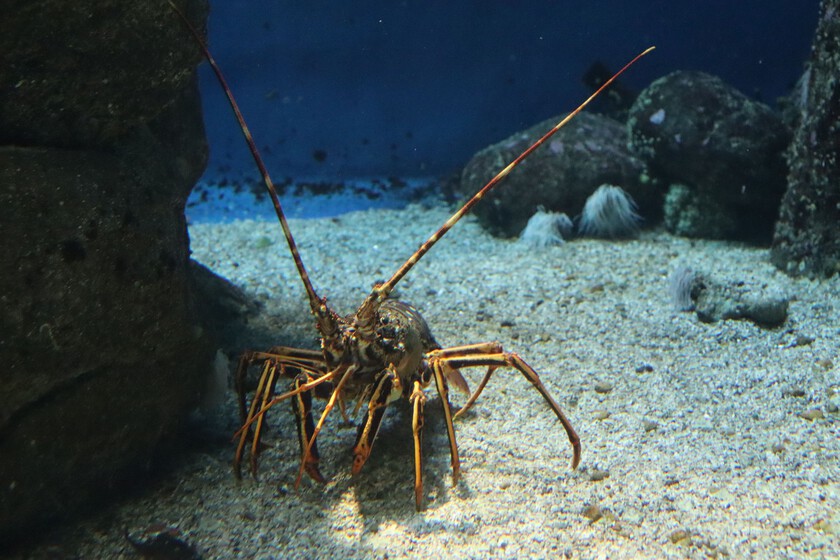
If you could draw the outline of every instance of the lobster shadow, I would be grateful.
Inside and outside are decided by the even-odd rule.
[[[399,401],[393,404],[377,437],[372,455],[360,474],[347,480],[347,486],[351,487],[364,522],[365,532],[375,532],[382,521],[407,520],[424,516],[425,512],[447,502],[453,493],[462,496],[468,496],[470,492],[463,479],[453,488],[448,440],[442,406],[439,399],[433,398],[426,404],[422,451],[423,461],[424,511],[416,512],[414,493],[414,451],[411,427],[412,411],[407,401]]]

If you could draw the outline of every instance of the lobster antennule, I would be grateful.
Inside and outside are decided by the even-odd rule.
[[[389,295],[395,286],[431,248],[441,237],[445,234],[479,201],[525,159],[578,114],[597,97],[623,73],[640,59],[654,50],[656,46],[651,46],[640,53],[627,63],[574,110],[563,119],[498,173],[457,211],[433,234],[424,242],[394,274],[387,282],[377,285],[369,298],[382,301]]]
[[[235,99],[224,76],[201,36],[180,8],[171,0],[166,0],[192,34],[212,69],[225,94],[232,109],[254,160],[259,170],[272,202],[297,269],[305,288],[313,314],[318,318],[327,316],[323,310],[324,302],[316,293],[304,265],[295,241],[288,224],[274,185]]]

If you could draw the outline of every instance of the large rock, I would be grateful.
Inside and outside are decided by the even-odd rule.
[[[693,237],[717,237],[769,241],[785,182],[785,169],[783,153],[790,136],[780,117],[765,105],[751,100],[716,77],[699,72],[678,71],[657,80],[640,94],[630,111],[627,123],[632,150],[648,164],[653,175],[672,186],[667,197],[664,212],[666,225],[673,233]]]
[[[657,215],[661,196],[647,181],[645,165],[627,150],[625,129],[621,123],[601,115],[581,113],[528,158],[497,187],[488,194],[473,210],[481,224],[494,234],[509,237],[518,235],[539,207],[573,216],[580,213],[587,199],[602,183],[620,186],[632,196],[640,207],[640,214],[648,220]],[[562,117],[553,117],[476,153],[463,170],[459,190],[462,197],[469,198],[506,165],[556,124]]]
[[[810,60],[803,82],[801,114],[794,138],[786,154],[789,168],[787,191],[784,196],[771,250],[771,259],[777,267],[791,275],[830,276],[840,271],[840,125],[838,120],[840,113],[840,22],[840,0],[824,0]]]
[[[4,7],[0,32],[0,220],[0,364],[0,543],[19,537],[27,526],[63,515],[120,486],[127,475],[147,467],[160,440],[172,434],[201,391],[215,351],[196,318],[184,208],[186,197],[205,165],[207,152],[193,67],[200,59],[193,42],[165,2],[35,0]],[[204,0],[188,0],[190,13],[203,20],[207,8]]]
[[[198,54],[188,35],[165,1],[145,2],[126,2],[118,0],[32,0],[25,2],[5,0],[0,5],[0,86],[0,145],[46,145],[72,148],[111,145],[120,137],[161,112],[191,81]],[[205,10],[206,0],[181,0],[198,20]]]

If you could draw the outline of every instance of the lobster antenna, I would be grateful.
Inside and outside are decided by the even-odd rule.
[[[491,190],[525,159],[579,113],[631,66],[656,48],[651,46],[636,56],[603,84],[581,104],[504,168],[458,210],[432,235],[409,258],[394,274],[388,281],[375,287],[373,293],[380,302],[388,296],[395,286],[431,248],[441,237],[445,234]]]
[[[238,122],[253,158],[259,170],[269,194],[300,277],[303,282],[313,313],[319,315],[318,311],[323,303],[316,293],[313,287],[288,224],[273,182],[261,157],[242,114],[225,78],[201,36],[195,28],[189,21],[181,9],[174,4],[172,0],[166,0],[192,34],[199,46],[217,78],[226,96]]]

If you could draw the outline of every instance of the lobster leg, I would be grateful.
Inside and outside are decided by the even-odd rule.
[[[372,447],[382,422],[388,404],[394,399],[393,395],[395,387],[400,394],[399,379],[393,369],[386,369],[380,374],[375,382],[374,389],[369,400],[368,409],[362,422],[359,427],[356,441],[353,450],[354,460],[353,458],[352,474],[356,475],[360,472],[370,455]]]
[[[422,433],[424,425],[424,409],[426,398],[419,381],[415,381],[412,392],[409,399],[412,405],[413,412],[412,419],[412,430],[414,446],[415,486],[414,487],[415,491],[416,510],[421,512],[423,504],[422,452]]]
[[[261,382],[264,378],[264,386],[261,400],[259,397],[259,390],[252,403],[252,409],[256,407],[260,401],[264,407],[273,394],[277,379],[277,373],[279,368],[284,373],[282,365],[268,361],[265,365]],[[250,458],[250,463],[252,476],[256,477],[258,457],[261,449],[260,447],[262,431],[265,421],[265,415],[259,415],[254,428]]]
[[[336,384],[322,413],[317,424],[316,424],[308,441],[303,450],[300,468],[295,483],[295,490],[299,487],[303,474],[306,470],[307,465],[310,460],[311,451],[320,432],[329,414],[341,397],[344,386],[356,370],[358,366],[343,364],[324,376],[331,379],[340,376],[338,383]]]
[[[309,372],[315,378],[321,377],[326,372],[323,354],[318,351],[279,346],[271,348],[268,352],[252,351],[247,351],[242,354],[234,377],[234,385],[237,393],[241,420],[244,424],[251,418],[256,411],[248,412],[246,405],[246,379],[249,367],[257,363],[271,361],[275,363],[282,363],[291,368]],[[260,382],[267,373],[263,372]],[[259,392],[254,397],[258,398]]]
[[[264,423],[264,415],[274,404],[325,383],[330,379],[325,376],[325,363],[321,352],[285,347],[274,347],[268,352],[246,352],[242,355],[234,378],[241,419],[243,424],[234,437],[239,439],[234,459],[234,470],[238,478],[241,476],[241,462],[250,439],[251,445],[250,467],[252,472],[256,477],[257,461],[260,450],[261,436]],[[256,389],[249,407],[246,401],[246,379],[249,368],[254,364],[262,362],[262,370]],[[274,396],[276,383],[280,376],[289,377],[303,375],[307,383],[295,384],[294,390],[279,396]]]
[[[448,386],[446,380],[446,373],[452,369],[440,359],[434,360],[429,359],[428,362],[432,370],[438,393],[442,403],[450,448],[451,464],[453,471],[453,487],[457,484],[460,474],[460,462],[456,439],[450,402],[448,396]]]
[[[500,344],[495,342],[484,343],[431,351],[427,355],[427,359],[436,372],[442,368],[442,362],[453,368],[474,367],[486,366],[488,370],[478,388],[458,414],[462,413],[473,404],[487,383],[491,375],[497,368],[506,366],[516,369],[536,388],[560,421],[564,428],[573,450],[572,469],[576,468],[580,462],[581,452],[581,446],[579,437],[560,407],[547,390],[535,370],[522,359],[518,354],[511,352],[505,352]]]
[[[246,413],[246,406],[244,392],[241,388],[244,383],[244,376],[250,363],[247,355],[243,355],[236,375],[236,381],[239,398],[240,415],[244,423],[254,417],[254,413],[259,409],[261,403],[272,394],[276,380],[275,374],[277,366],[276,362],[268,360],[264,362],[261,376],[250,407]],[[245,424],[249,426],[239,434],[239,440],[234,458],[234,470],[237,477],[241,477],[241,462],[245,447],[251,434],[250,424]],[[258,423],[258,429],[253,436],[253,444],[251,452],[251,468],[253,474],[256,470],[258,447],[262,422],[262,416]]]
[[[296,393],[292,401],[292,406],[297,422],[297,430],[305,472],[314,480],[324,484],[325,480],[319,469],[319,456],[316,440],[313,436],[314,424],[312,413],[312,390],[302,390]],[[296,390],[309,381],[307,375],[301,374],[294,379],[294,386]],[[307,446],[311,443],[307,454]]]
[[[237,369],[234,376],[234,387],[237,394],[237,399],[239,410],[240,420],[244,423],[248,415],[248,411],[246,405],[246,394],[247,390],[245,386],[245,381],[249,367],[253,364],[252,352],[245,352],[240,357]],[[260,381],[262,384],[263,378],[261,375]]]

